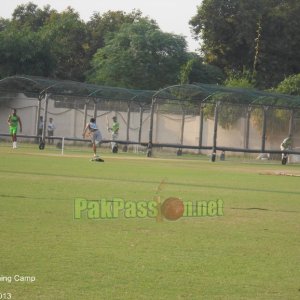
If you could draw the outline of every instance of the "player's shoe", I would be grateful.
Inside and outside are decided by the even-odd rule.
[[[98,157],[95,159],[95,161],[100,162],[104,162],[104,160],[102,158]]]
[[[104,162],[104,160],[100,158],[100,157],[96,155],[96,156],[93,157],[90,161],[100,162]]]

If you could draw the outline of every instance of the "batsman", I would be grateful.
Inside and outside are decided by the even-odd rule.
[[[290,135],[284,139],[280,145],[280,147],[281,151],[292,150],[292,143],[293,145],[292,135]],[[288,159],[288,153],[284,152],[282,154],[282,164],[285,165],[287,163]]]

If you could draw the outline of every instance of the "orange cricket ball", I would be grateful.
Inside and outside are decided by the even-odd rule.
[[[183,216],[184,211],[184,207],[183,203],[180,199],[173,197],[168,197],[163,203],[161,207],[161,212],[162,214],[166,219],[174,221],[178,219]]]

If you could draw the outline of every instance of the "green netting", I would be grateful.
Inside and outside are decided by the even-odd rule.
[[[58,141],[63,137],[69,138],[69,143],[76,141],[82,142],[82,131],[90,117],[96,117],[98,126],[102,133],[104,140],[110,141],[112,135],[108,129],[113,116],[117,116],[120,124],[119,143],[123,145],[138,145],[147,146],[147,154],[152,152],[152,147],[159,151],[173,149],[179,150],[188,149],[196,153],[203,151],[227,151],[258,153],[265,153],[271,151],[280,157],[280,143],[287,135],[292,134],[294,141],[293,149],[300,149],[300,97],[267,92],[250,89],[229,88],[217,85],[203,84],[187,84],[170,86],[157,91],[129,89],[38,77],[30,76],[13,76],[0,80],[0,103],[3,116],[9,113],[13,100],[22,116],[26,119],[24,133],[34,139],[38,133],[39,116],[44,116],[44,129],[49,116],[53,117],[57,126],[56,131]],[[5,121],[0,126],[0,131],[7,132],[7,125]]]
[[[187,102],[216,103],[218,102],[244,105],[259,106],[271,106],[283,108],[300,108],[300,97],[296,96],[260,91],[252,89],[231,88],[217,85],[197,83],[199,84],[179,85],[171,86],[156,92],[154,96],[157,102],[162,103],[168,101],[180,102],[184,101]]]
[[[45,93],[50,93],[53,100],[58,99],[63,100],[69,98],[73,99],[78,98],[84,103],[93,102],[100,102],[104,100],[115,101],[133,101],[148,104],[153,101],[161,103],[170,103],[170,101],[180,104],[180,102],[201,103],[214,103],[218,102],[257,106],[271,106],[283,108],[300,108],[300,97],[268,92],[260,91],[253,89],[230,88],[217,85],[197,83],[197,84],[174,85],[157,91],[137,90],[115,87],[104,86],[64,80],[57,80],[40,77],[23,75],[25,76],[14,76],[5,78],[0,81],[0,94],[6,94],[23,93],[27,96],[31,97],[42,98]],[[0,101],[5,98],[0,97]]]
[[[41,98],[47,93],[51,94],[52,99],[80,98],[85,102],[91,101],[96,102],[100,102],[101,100],[120,101],[132,101],[151,102],[152,96],[156,91],[151,91],[135,90],[116,87],[111,87],[85,83],[62,80],[57,80],[39,77],[29,76],[14,76],[0,80],[0,91],[3,93],[23,93],[27,96]]]

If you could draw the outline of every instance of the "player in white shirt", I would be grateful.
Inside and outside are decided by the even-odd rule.
[[[288,135],[290,136],[286,137],[280,145],[280,147],[281,151],[290,150],[292,150],[292,143],[293,145],[292,135]],[[282,155],[282,164],[285,165],[287,163],[288,159],[288,153],[283,152]]]
[[[97,127],[95,118],[91,118],[89,123],[87,123],[85,128],[83,132],[83,137],[85,138],[86,136],[90,137],[92,144],[94,155],[94,159],[96,159],[99,161],[104,161],[98,157],[97,154],[97,145],[102,142],[102,137],[101,133]]]
[[[53,118],[49,118],[49,122],[47,127],[48,133],[48,137],[53,137],[54,135],[55,126],[53,122]],[[48,140],[49,145],[50,144],[54,144],[54,139],[50,138]]]

